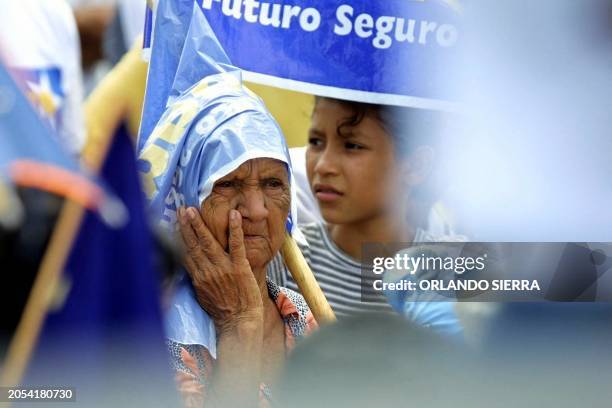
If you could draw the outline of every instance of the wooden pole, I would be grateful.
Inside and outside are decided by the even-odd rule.
[[[71,247],[81,222],[83,214],[83,210],[81,206],[71,201],[66,201],[62,209],[40,267],[31,290],[19,324],[8,348],[1,382],[3,386],[12,387],[16,386],[20,383],[34,348],[45,317],[52,301],[64,266]]]
[[[326,324],[335,322],[336,318],[334,313],[323,293],[294,239],[287,234],[285,241],[281,249],[282,256],[293,278],[296,282],[313,315],[319,324]]]

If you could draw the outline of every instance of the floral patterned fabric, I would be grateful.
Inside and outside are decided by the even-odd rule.
[[[206,389],[209,383],[214,367],[214,360],[206,348],[200,345],[191,345],[181,344],[168,340],[167,345],[171,358],[172,366],[176,373],[177,386],[186,407],[204,407]],[[267,283],[269,296],[275,303],[283,320],[285,329],[285,345],[288,353],[295,347],[296,341],[312,332],[318,326],[307,304],[301,295],[289,289],[283,288],[268,279]],[[271,407],[271,391],[267,385],[262,383],[259,392],[260,407]]]

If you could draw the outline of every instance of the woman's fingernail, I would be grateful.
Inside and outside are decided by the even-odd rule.
[[[191,220],[195,220],[196,218],[196,210],[192,208],[191,208],[187,210],[189,217]]]

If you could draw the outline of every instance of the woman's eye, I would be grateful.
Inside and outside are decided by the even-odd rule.
[[[281,180],[279,179],[265,179],[263,183],[264,187],[277,189],[280,188],[284,187],[285,183]]]
[[[215,187],[218,188],[231,188],[235,186],[235,182],[231,180],[226,180],[224,181],[220,181],[215,184]]]
[[[346,142],[345,144],[345,148],[349,150],[360,150],[365,148],[361,145],[354,143],[350,142]]]

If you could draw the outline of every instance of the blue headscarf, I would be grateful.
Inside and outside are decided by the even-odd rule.
[[[155,92],[147,92],[147,98],[157,99],[153,103],[164,103],[166,108],[153,131],[146,139],[139,158],[140,169],[143,174],[145,190],[154,216],[162,226],[173,232],[176,227],[176,210],[181,206],[200,206],[210,193],[215,182],[249,160],[257,158],[272,158],[286,163],[292,183],[289,153],[280,128],[259,97],[242,85],[240,71],[232,66],[207,22],[200,7],[194,1],[192,15],[170,92],[166,101]],[[189,279],[184,276],[177,286],[166,320],[167,338],[182,344],[197,344],[205,346],[214,357],[216,353],[216,340],[212,320],[198,304]],[[163,1],[159,2],[148,81],[155,77],[151,72],[168,71],[168,67],[158,67],[153,64],[164,64],[155,53],[167,54],[166,43],[159,39],[168,36],[176,41],[177,32],[164,31],[164,27],[173,30],[181,28],[164,20],[172,17]],[[287,222],[287,230],[291,233],[294,225],[295,201],[292,196],[292,207]],[[156,87],[150,81],[147,87]],[[165,10],[167,14],[160,14],[160,10]]]

